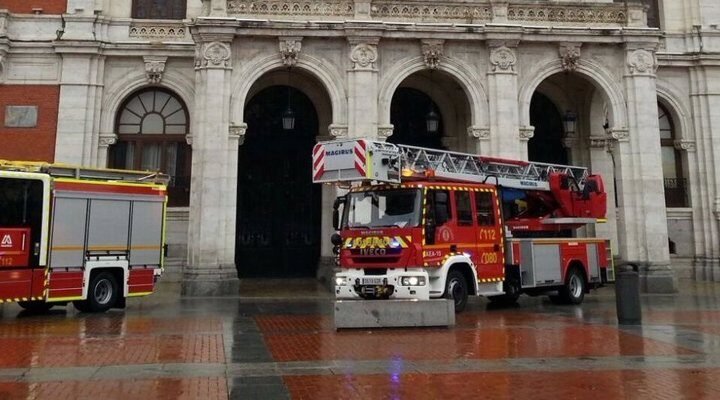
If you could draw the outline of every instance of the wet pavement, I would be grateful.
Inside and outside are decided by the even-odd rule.
[[[543,297],[522,297],[519,306],[492,309],[484,298],[472,299],[466,311],[458,316],[455,328],[334,331],[332,323],[332,297],[319,285],[311,281],[257,281],[242,283],[243,298],[181,298],[176,284],[162,284],[160,292],[146,298],[129,300],[128,309],[97,315],[78,314],[72,307],[54,309],[46,316],[29,315],[13,304],[0,306],[0,399],[289,399],[400,399],[479,398],[586,399],[592,396],[604,399],[716,399],[720,397],[720,284],[682,282],[679,295],[643,295],[643,326],[618,327],[612,286],[590,294],[582,306],[556,306]]]

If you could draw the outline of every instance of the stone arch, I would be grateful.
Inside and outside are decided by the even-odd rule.
[[[471,115],[470,121],[473,126],[487,126],[489,119],[489,105],[487,95],[479,76],[473,73],[470,67],[455,59],[443,57],[438,66],[438,70],[446,73],[459,84],[465,92],[470,107]],[[379,113],[379,126],[390,124],[390,109],[393,95],[402,82],[412,74],[428,69],[422,56],[408,58],[399,62],[386,71],[379,85],[379,95],[378,99]]]
[[[603,93],[609,103],[610,123],[611,128],[627,128],[627,111],[623,91],[609,71],[601,65],[591,60],[581,59],[575,72],[585,77]],[[561,59],[554,59],[529,71],[527,75],[533,78],[525,82],[519,91],[520,121],[520,127],[529,126],[530,107],[532,96],[540,84],[546,79],[555,74],[563,72]]]
[[[327,95],[330,99],[332,115],[332,124],[347,125],[347,96],[346,91],[342,84],[345,80],[336,70],[327,67],[321,59],[302,53],[298,58],[297,63],[293,68],[299,69],[309,74],[318,80],[324,88]],[[269,72],[286,68],[278,54],[273,54],[250,63],[236,74],[237,78],[231,94],[230,113],[231,123],[238,124],[244,122],[244,109],[251,89],[258,80]]]
[[[115,82],[107,88],[105,98],[102,104],[102,114],[100,124],[100,134],[107,134],[114,133],[115,120],[118,109],[125,99],[133,93],[143,88],[150,87],[160,87],[168,89],[174,92],[185,104],[191,115],[191,122],[194,108],[194,85],[192,81],[180,73],[173,71],[166,71],[160,84],[154,85],[148,84],[146,77],[144,72],[135,71],[124,76],[124,78]],[[192,121],[189,128],[192,129]]]
[[[681,100],[683,97],[678,90],[668,83],[658,80],[656,83],[658,97],[658,101],[663,104],[670,114],[675,125],[676,140],[694,140],[694,136],[689,119],[690,113],[687,107]]]

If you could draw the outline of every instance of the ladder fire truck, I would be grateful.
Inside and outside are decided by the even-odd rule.
[[[21,307],[34,311],[44,311],[55,305],[72,302],[79,311],[100,312],[113,308],[123,308],[127,297],[148,295],[153,292],[156,281],[161,274],[163,263],[167,176],[151,172],[84,168],[59,164],[0,161],[0,302],[18,302]]]
[[[359,139],[320,142],[313,149],[313,180],[317,183],[336,184],[349,191],[334,202],[333,221],[337,232],[332,238],[340,269],[335,276],[335,291],[337,299],[413,299],[424,300],[443,297],[454,300],[456,313],[463,310],[469,295],[482,295],[494,302],[515,302],[521,293],[532,295],[549,294],[554,301],[580,305],[589,290],[614,279],[611,248],[605,239],[574,237],[578,228],[604,221],[607,198],[601,176],[590,174],[586,168],[502,159]]]

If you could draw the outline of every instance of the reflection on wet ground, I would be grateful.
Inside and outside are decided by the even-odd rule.
[[[332,299],[327,291],[313,281],[293,281],[283,289],[283,281],[244,282],[242,298],[180,298],[176,284],[164,284],[160,292],[148,298],[130,300],[127,310],[89,316],[61,307],[44,316],[28,315],[12,304],[0,307],[0,399],[152,399],[285,399],[352,399],[523,398],[565,398],[642,399],[720,399],[720,284],[683,282],[679,295],[643,295],[643,326],[617,326],[612,288],[605,288],[587,297],[583,306],[558,306],[542,298],[523,297],[518,306],[491,310],[484,299],[474,299],[452,329],[351,330],[335,332],[332,325]]]

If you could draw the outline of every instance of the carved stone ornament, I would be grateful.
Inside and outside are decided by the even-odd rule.
[[[572,72],[576,70],[581,56],[581,44],[562,44],[559,48],[559,52],[561,60],[562,69],[566,72]]]
[[[227,43],[219,42],[211,42],[209,43],[204,43],[201,52],[200,67],[228,67],[231,53],[230,47]]]
[[[529,126],[527,127],[521,127],[519,131],[519,135],[521,140],[527,140],[525,141],[532,139],[534,136],[535,127],[533,126]]]
[[[639,49],[632,51],[628,57],[628,66],[631,74],[653,74],[657,71],[658,65],[655,53],[644,49]]]
[[[228,131],[230,139],[234,139],[238,140],[238,141],[241,146],[244,142],[245,136],[247,129],[247,124],[243,123],[236,125],[230,125]]]
[[[373,44],[365,43],[359,43],[353,47],[350,58],[354,65],[354,69],[374,69],[378,56],[377,49],[377,45]]]
[[[422,40],[422,51],[425,63],[428,68],[432,70],[437,69],[441,58],[443,54],[443,48],[444,40]]]
[[[378,138],[382,139],[386,139],[391,136],[394,132],[394,125],[390,124],[388,125],[383,125],[378,127]]]
[[[491,50],[490,61],[492,66],[491,69],[494,72],[502,71],[507,72],[514,72],[514,67],[516,64],[517,58],[514,51],[506,46],[502,46],[500,47],[494,48]]]
[[[611,138],[607,136],[590,136],[589,139],[589,144],[591,148],[606,148],[608,145]]]
[[[611,129],[610,131],[610,135],[612,139],[619,141],[628,141],[629,139],[629,131],[626,129]]]
[[[109,134],[100,134],[98,143],[99,147],[108,147],[117,143],[117,135],[111,133]]]
[[[145,56],[143,57],[145,64],[146,77],[149,83],[153,84],[157,84],[162,81],[163,75],[165,68],[167,57],[159,56]]]
[[[332,124],[328,127],[329,134],[334,138],[340,139],[341,138],[346,138],[348,135],[348,126],[344,125],[340,125]]]
[[[490,137],[490,128],[474,127],[472,126],[467,129],[468,136],[475,138],[479,140],[488,140]]]
[[[302,44],[302,37],[280,37],[279,40],[279,48],[283,63],[287,67],[291,67],[295,66],[297,62],[297,58],[301,50]]]
[[[674,146],[677,150],[684,151],[695,151],[696,149],[696,142],[693,140],[677,140],[675,141],[674,142]]]

